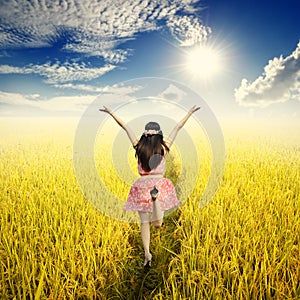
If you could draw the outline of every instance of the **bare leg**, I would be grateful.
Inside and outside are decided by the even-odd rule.
[[[151,263],[152,255],[151,256],[150,249],[150,218],[149,213],[139,212],[140,217],[141,221],[141,235],[145,256],[144,266],[149,265],[150,267]]]
[[[150,223],[142,223],[141,226],[141,233],[142,241],[145,253],[145,255],[149,254],[150,252],[149,248],[150,246]]]
[[[161,210],[160,204],[158,200],[154,201],[153,202],[153,210],[152,219],[152,223],[155,228],[160,228],[163,222],[163,217],[164,213]]]
[[[152,200],[153,205],[152,218],[152,222],[153,226],[157,228],[161,227],[163,220],[163,216],[164,214],[162,210],[161,209],[159,200],[157,200],[157,195],[158,197],[159,190],[154,186],[152,190],[150,192]]]

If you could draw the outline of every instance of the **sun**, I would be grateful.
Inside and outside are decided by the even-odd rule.
[[[206,46],[199,46],[192,49],[186,53],[186,59],[185,64],[187,71],[191,73],[194,77],[200,78],[207,79],[220,72],[221,68],[221,57],[218,51],[212,47]]]

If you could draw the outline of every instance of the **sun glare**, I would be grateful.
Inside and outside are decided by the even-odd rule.
[[[209,78],[220,71],[221,67],[221,60],[218,51],[214,49],[209,47],[202,46],[193,49],[187,53],[186,60],[186,69],[196,77],[205,78]]]

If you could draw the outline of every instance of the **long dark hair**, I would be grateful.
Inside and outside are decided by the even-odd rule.
[[[168,147],[163,139],[163,134],[158,123],[154,122],[150,122],[145,125],[145,131],[141,137],[138,143],[134,147],[136,151],[135,155],[138,159],[141,164],[143,170],[148,172],[157,167],[161,161],[165,153],[169,151]],[[147,131],[152,131],[156,133],[151,133],[147,133]]]

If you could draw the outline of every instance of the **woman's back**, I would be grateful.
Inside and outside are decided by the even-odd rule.
[[[163,175],[165,173],[166,165],[166,159],[163,157],[162,156],[160,163],[154,168],[149,171],[145,171],[142,167],[142,165],[139,161],[138,166],[138,171],[141,176],[150,175]]]

